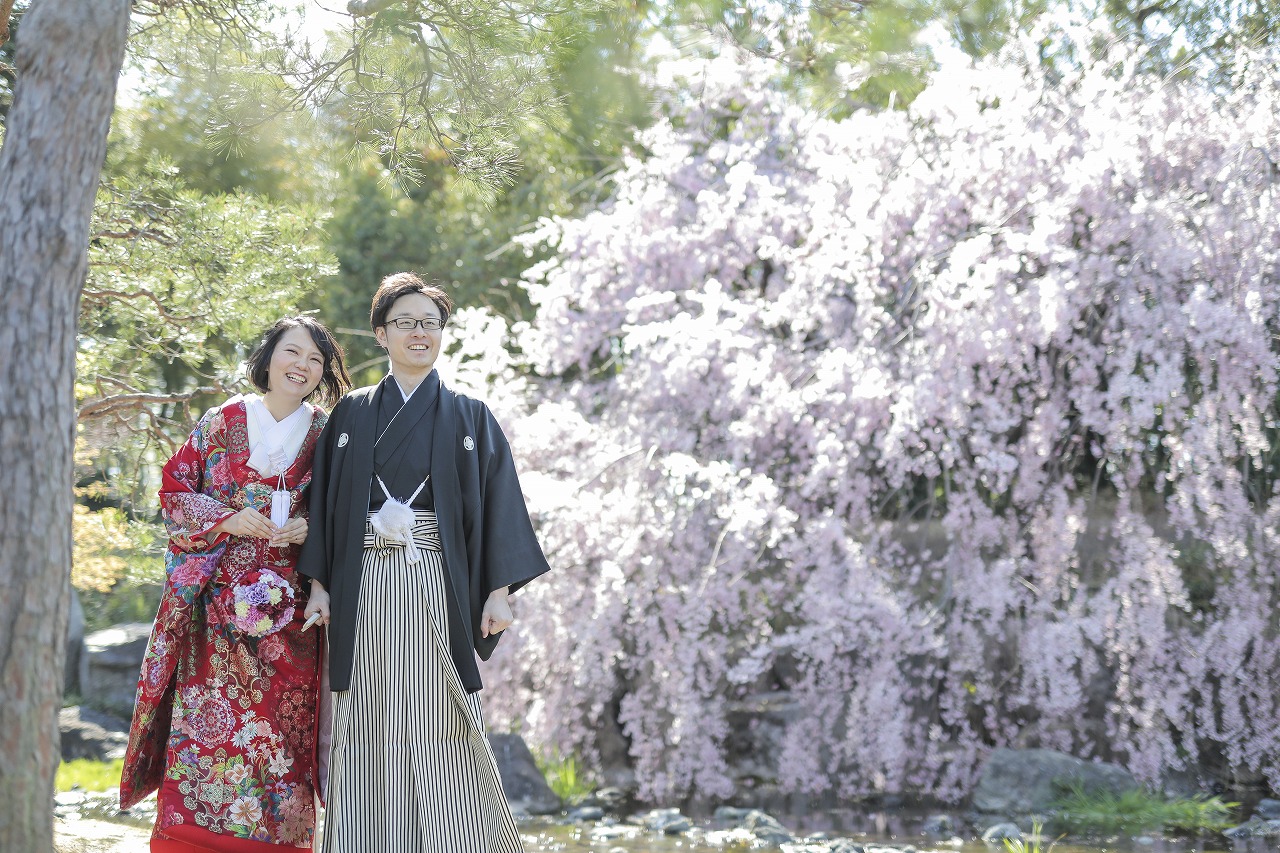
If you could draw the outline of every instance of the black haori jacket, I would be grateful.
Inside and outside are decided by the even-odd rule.
[[[482,608],[490,592],[508,585],[513,591],[550,569],[535,537],[506,438],[485,403],[452,392],[441,384],[437,405],[413,405],[428,398],[423,387],[405,403],[405,411],[389,425],[379,449],[397,446],[423,417],[435,417],[430,448],[421,449],[431,454],[430,479],[446,571],[448,630],[451,656],[464,687],[472,693],[483,688],[475,656],[488,660],[501,635],[479,636]],[[320,581],[330,594],[329,665],[331,690],[344,691],[350,687],[361,576],[363,542],[374,466],[376,418],[382,392],[399,393],[388,377],[377,385],[350,392],[336,405],[317,444],[312,474],[309,531],[298,562],[298,573]],[[439,381],[434,371],[423,383]]]

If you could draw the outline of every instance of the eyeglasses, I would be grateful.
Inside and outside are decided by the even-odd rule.
[[[439,318],[433,317],[423,319],[407,318],[399,318],[389,321],[383,325],[393,326],[402,331],[412,331],[420,325],[424,330],[431,331],[441,330],[445,326],[445,321]]]

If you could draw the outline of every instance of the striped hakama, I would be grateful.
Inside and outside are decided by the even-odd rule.
[[[422,560],[410,564],[405,548],[378,535],[366,524],[356,630],[355,657],[350,690],[333,693],[332,744],[323,850],[329,853],[517,853],[523,850],[485,732],[479,696],[465,692],[450,656],[447,637],[445,573],[434,512],[415,510],[414,538]]]

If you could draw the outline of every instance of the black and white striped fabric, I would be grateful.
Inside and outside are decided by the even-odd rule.
[[[450,657],[447,642],[445,578],[435,513],[415,509],[414,540],[423,556],[420,562],[408,563],[403,547],[374,533],[371,525],[366,526],[353,675],[350,690],[333,694],[333,727],[323,853],[522,853],[522,847],[485,733],[479,697],[465,692]]]

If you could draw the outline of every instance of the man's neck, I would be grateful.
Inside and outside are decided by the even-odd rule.
[[[420,373],[411,373],[407,371],[392,370],[391,375],[405,397],[411,395],[430,373],[430,370]]]

